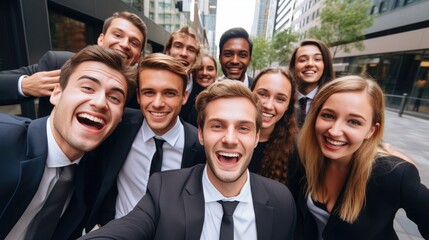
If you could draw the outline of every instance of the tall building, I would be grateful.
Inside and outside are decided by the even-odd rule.
[[[274,0],[275,4],[274,12],[275,10],[274,19],[272,25],[272,35],[274,35],[278,32],[284,29],[286,29],[292,27],[293,16],[294,6],[295,6],[297,1],[295,0]]]
[[[255,3],[256,7],[255,8],[254,19],[251,34],[252,35],[256,37],[267,37],[267,30],[269,18],[269,13],[271,1],[261,0],[256,0]]]

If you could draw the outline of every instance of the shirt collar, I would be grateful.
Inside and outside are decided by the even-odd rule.
[[[306,95],[302,94],[303,93],[298,92],[298,99],[300,99],[304,97],[306,97],[310,99],[314,99],[314,98],[318,91],[319,87],[316,87],[316,88],[311,91],[311,92]]]
[[[182,128],[182,124],[178,116],[175,124],[172,129],[171,129],[167,132],[161,136],[157,136],[152,130],[145,119],[144,118],[143,124],[141,130],[143,134],[143,138],[144,142],[146,142],[156,136],[158,138],[164,139],[170,146],[175,146],[175,144],[178,140],[180,136],[180,132]]]
[[[47,128],[47,134],[48,150],[48,154],[46,162],[47,167],[51,168],[55,168],[67,166],[71,164],[79,164],[80,160],[81,160],[82,156],[75,160],[70,160],[61,149],[55,139],[53,135],[52,130],[50,124],[50,117],[49,117],[46,124]]]
[[[248,203],[252,201],[252,198],[250,184],[250,179],[249,172],[250,171],[246,170],[245,174],[247,174],[247,179],[242,188],[239,194],[236,196],[228,198],[223,196],[214,186],[209,179],[207,173],[207,165],[206,165],[203,172],[202,181],[204,195],[205,203],[214,202],[220,200],[233,201],[246,202]]]

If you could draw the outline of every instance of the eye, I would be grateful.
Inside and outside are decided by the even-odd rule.
[[[94,89],[88,86],[83,86],[80,88],[82,88],[84,92],[90,93],[94,92]]]
[[[131,44],[132,46],[137,48],[140,47],[140,42],[136,41],[132,41]]]
[[[363,124],[359,121],[355,119],[352,119],[348,121],[351,125],[360,126]]]
[[[268,94],[266,92],[262,91],[258,92],[257,91],[258,96],[260,96],[262,98],[267,98],[268,96]]]
[[[222,125],[218,123],[215,123],[211,125],[210,128],[214,130],[221,130],[222,129]]]
[[[334,115],[333,115],[329,113],[321,113],[320,116],[325,119],[334,119]]]
[[[247,58],[248,56],[249,55],[245,52],[242,52],[242,54],[241,52],[239,56],[242,58]]]
[[[113,33],[113,34],[116,38],[120,38],[121,36],[121,34],[117,33]]]
[[[165,95],[168,97],[175,97],[177,95],[175,91],[168,91],[164,93],[166,94]]]
[[[244,126],[241,126],[237,129],[241,132],[249,132],[250,130],[251,129],[247,126],[243,125]]]
[[[145,90],[141,92],[142,95],[146,96],[150,97],[148,96],[153,96],[154,94],[154,92],[150,90]]]
[[[120,99],[115,96],[109,96],[107,97],[111,100],[110,101],[116,104],[119,104],[121,102]]]
[[[192,53],[196,53],[196,49],[194,48],[189,48],[188,51]]]
[[[286,101],[287,99],[283,97],[279,97],[278,96],[277,101],[282,103]]]
[[[228,51],[227,51],[223,53],[223,56],[227,57],[231,57],[232,55],[232,53]]]

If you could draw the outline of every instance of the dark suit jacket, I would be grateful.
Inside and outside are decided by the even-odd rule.
[[[0,239],[4,239],[22,215],[33,198],[38,189],[41,179],[43,175],[48,151],[46,129],[47,118],[38,119],[34,121],[24,118],[0,114],[0,174],[1,178],[0,185],[1,192],[0,197]],[[54,234],[53,239],[64,239],[75,238],[79,236],[75,231],[81,223],[85,213],[85,208],[83,191],[83,174],[84,162],[81,161],[76,172],[75,181],[75,191],[71,201],[61,219]]]
[[[50,71],[60,69],[69,58],[74,55],[74,53],[65,51],[48,51],[42,56],[37,64],[31,65],[27,67],[22,67],[18,69],[14,70],[0,71],[0,105],[18,104],[26,101],[34,99],[34,97],[24,97],[19,94],[18,87],[18,80],[20,76],[25,75],[31,76],[32,74],[43,71]],[[41,97],[39,100],[38,117],[42,117],[47,116],[51,113],[53,106],[48,99],[51,97]],[[139,108],[136,97],[134,93],[130,98],[130,100],[127,106],[134,108]]]
[[[356,221],[352,224],[347,223],[339,218],[338,214],[332,213],[323,232],[323,237],[325,240],[336,239],[363,239],[367,240],[374,239],[398,239],[393,226],[395,215],[399,208],[403,208],[406,212],[409,219],[416,223],[422,236],[426,239],[429,239],[429,191],[425,186],[421,184],[418,172],[415,166],[401,159],[392,156],[377,159],[367,186],[365,205]],[[300,184],[300,189],[296,198],[298,210],[297,227],[297,232],[296,239],[317,239],[317,226],[313,216],[309,211],[306,204],[307,199],[304,188],[306,181],[304,177]],[[333,209],[338,209],[341,197],[340,195]]]
[[[115,215],[115,209],[117,194],[117,177],[124,163],[136,136],[141,127],[144,118],[140,110],[130,109],[126,109],[124,113],[123,120],[109,138],[95,151],[91,155],[92,164],[95,172],[100,172],[102,175],[93,178],[91,185],[96,195],[92,196],[94,204],[91,211],[86,228],[87,230],[91,230],[98,223],[104,224],[113,219]],[[191,167],[199,163],[205,163],[205,156],[203,147],[199,144],[197,129],[193,126],[182,121],[184,127],[185,137],[185,143],[181,167],[184,168]]]
[[[154,174],[150,179],[147,193],[133,210],[127,215],[122,218],[112,221],[104,227],[83,237],[82,239],[106,238],[113,239],[156,239],[160,240],[173,239],[200,239],[204,221],[204,198],[202,184],[202,176],[205,165],[201,164],[192,168],[168,171]],[[272,240],[283,239],[292,239],[296,215],[294,202],[291,194],[285,186],[275,181],[250,173],[250,181],[255,215],[257,234],[258,239],[268,239]]]
[[[18,89],[18,80],[20,76],[25,75],[31,75],[37,72],[55,70],[60,69],[63,65],[74,53],[65,51],[48,51],[42,56],[37,64],[31,65],[27,67],[22,67],[18,69],[5,71],[0,72],[0,105],[23,103],[22,102],[30,100],[35,98],[29,97],[24,97],[19,94]],[[49,101],[49,97],[43,97],[39,99],[39,103],[38,116],[41,117],[46,116],[50,114],[53,107]]]

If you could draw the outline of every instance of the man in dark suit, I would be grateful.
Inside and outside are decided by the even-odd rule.
[[[85,235],[82,239],[108,238],[113,239],[223,239],[228,233],[231,238],[250,239],[292,239],[294,230],[296,214],[295,206],[292,195],[285,186],[273,180],[250,173],[247,168],[252,156],[254,147],[257,145],[262,121],[262,108],[257,96],[242,84],[237,81],[226,80],[212,84],[198,96],[196,104],[199,113],[198,124],[198,134],[200,142],[204,145],[208,164],[185,169],[156,173],[150,178],[147,193],[133,210],[125,217],[112,221],[100,229]],[[227,205],[235,204],[235,211],[229,212]]]
[[[135,88],[135,71],[122,61],[122,56],[115,51],[94,45],[87,47],[76,54],[67,61],[62,68],[59,82],[53,91],[50,100],[54,107],[50,116],[31,121],[25,118],[0,114],[0,174],[3,178],[0,182],[0,239],[66,239],[80,237],[83,230],[77,230],[85,214],[84,186],[83,182],[86,162],[81,159],[84,153],[92,150],[97,146],[112,132],[121,119],[126,101],[130,94]],[[58,215],[49,221],[41,219],[37,220],[43,214],[49,215],[44,208],[51,206],[49,202],[55,202],[52,197],[65,169],[69,169],[68,186],[70,191],[63,193],[64,197],[63,202],[56,207]],[[77,168],[75,172],[70,169]]]
[[[232,28],[224,32],[221,37],[219,41],[219,61],[222,70],[224,74],[224,78],[241,81],[249,88],[253,85],[254,79],[247,75],[246,76],[246,72],[251,60],[252,51],[253,47],[253,43],[249,35],[246,30],[240,27]]]
[[[93,154],[92,158],[94,164],[102,167],[101,176],[97,177],[100,181],[94,181],[93,184],[96,194],[92,210],[85,230],[91,230],[95,224],[104,224],[111,220],[125,215],[131,211],[145,193],[150,174],[155,171],[185,168],[205,162],[203,147],[199,144],[197,129],[193,126],[180,120],[178,116],[182,105],[186,102],[188,94],[185,89],[188,80],[186,67],[172,57],[161,53],[149,54],[141,63],[139,70],[137,99],[140,105],[141,111],[131,109],[127,110],[121,123],[115,131]],[[151,169],[155,163],[153,157],[157,152],[156,140],[164,141],[160,150],[162,154],[158,170]]]
[[[39,96],[39,101],[38,118],[49,115],[53,107],[49,101],[49,97],[52,91],[59,80],[60,69],[67,59],[69,59],[74,53],[62,51],[49,51],[42,56],[37,65],[36,64],[14,70],[9,70],[0,72],[0,105],[17,104]],[[115,12],[112,16],[106,19],[103,26],[103,31],[98,38],[97,44],[103,47],[118,50],[129,65],[134,65],[141,60],[141,55],[145,45],[147,33],[147,29],[145,24],[141,18],[135,14],[127,12]],[[133,99],[129,102],[130,106],[139,108],[133,92]]]

